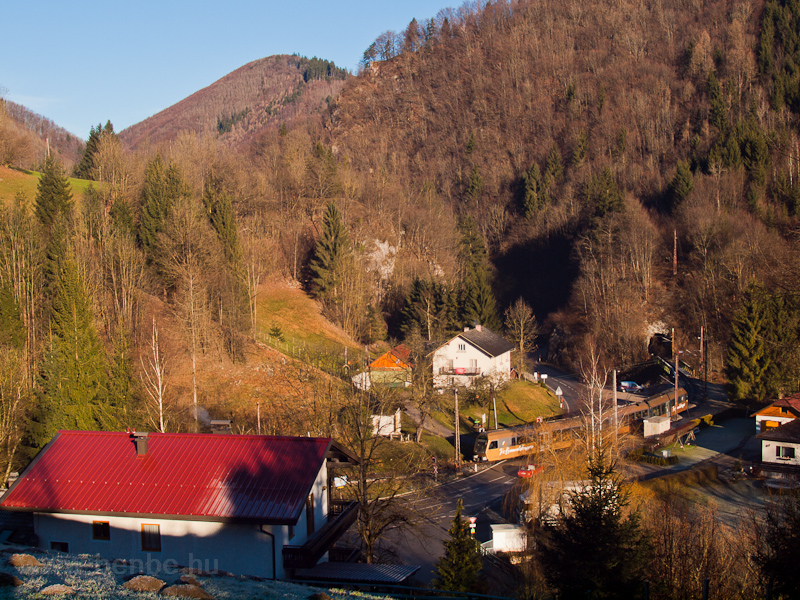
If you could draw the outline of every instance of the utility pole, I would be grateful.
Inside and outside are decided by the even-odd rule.
[[[679,370],[679,353],[676,347],[675,356],[675,392],[673,400],[673,405],[676,409],[677,406],[678,394]],[[669,403],[667,403],[668,409],[668,415],[672,421],[672,411],[669,407]]]
[[[673,276],[677,276],[677,229],[674,229],[674,237],[673,260]]]
[[[457,472],[460,472],[461,466],[460,433],[460,418],[459,411],[458,392],[457,388],[454,388],[455,406],[455,426],[454,439],[456,468]]]
[[[260,402],[258,401],[256,402],[257,408],[257,425],[258,435],[261,435],[261,428],[260,407]]]
[[[618,436],[619,426],[618,419],[617,384],[617,372],[614,368],[612,377],[613,393],[614,415],[614,429],[615,449],[618,449]]]
[[[495,420],[495,430],[497,430],[499,426],[498,425],[498,420],[496,404],[496,400],[494,383],[492,383],[492,398]]]

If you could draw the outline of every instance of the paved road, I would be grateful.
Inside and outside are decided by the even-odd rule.
[[[563,409],[567,412],[578,410],[580,404],[580,400],[585,397],[585,387],[575,375],[569,374],[554,367],[542,363],[538,363],[533,371],[548,375],[547,382],[548,386],[554,390],[560,387],[562,391],[562,395]]]
[[[415,500],[409,495],[409,502],[420,518],[420,522],[416,532],[403,534],[393,531],[386,538],[396,556],[404,565],[420,565],[420,570],[414,578],[422,582],[430,582],[434,576],[435,563],[443,554],[444,543],[448,538],[448,531],[455,513],[458,499],[462,499],[464,507],[463,517],[477,516],[478,520],[477,539],[485,542],[490,536],[489,524],[503,522],[497,513],[501,511],[504,497],[517,481],[517,465],[506,462],[482,468],[478,473],[439,486],[432,491],[426,491],[425,496]]]

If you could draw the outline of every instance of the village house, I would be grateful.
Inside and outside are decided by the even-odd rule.
[[[800,419],[795,419],[777,427],[771,428],[755,436],[762,441],[762,454],[761,471],[778,473],[800,475]]]
[[[756,435],[773,428],[776,428],[797,418],[800,417],[800,393],[796,393],[774,402],[756,412],[751,416],[755,417],[756,425]]]
[[[439,388],[458,386],[468,387],[473,385],[478,378],[488,378],[495,386],[509,380],[511,372],[511,351],[516,347],[502,337],[478,324],[473,330],[468,328],[434,350],[432,356],[434,387]]]
[[[276,579],[288,578],[294,570],[308,568],[327,560],[332,545],[357,517],[357,504],[333,500],[331,492],[335,468],[357,464],[357,459],[337,443],[326,438],[167,433],[61,431],[45,447],[1,499],[0,509],[32,512],[40,548],[126,560],[131,565],[157,571],[178,565]]]
[[[369,377],[372,385],[380,387],[407,387],[411,385],[412,381],[412,367],[410,359],[410,349],[403,344],[396,346],[377,358],[369,364]]]

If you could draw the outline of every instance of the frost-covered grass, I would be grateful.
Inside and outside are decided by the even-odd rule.
[[[37,599],[52,598],[39,593],[42,589],[54,584],[65,584],[76,591],[69,598],[114,599],[119,598],[164,598],[156,593],[135,592],[125,589],[122,584],[133,575],[128,568],[96,556],[66,554],[55,552],[42,552],[29,547],[0,546],[0,571],[17,577],[25,583],[18,587],[0,587],[0,599]],[[342,600],[353,597],[366,598],[381,598],[374,596],[333,588],[319,588],[284,582],[265,581],[239,576],[205,576],[192,574],[202,587],[217,600],[262,600],[266,599],[305,600],[315,593],[324,592],[334,600]],[[42,563],[43,567],[14,567],[8,564],[9,557],[16,552],[33,555]],[[170,575],[155,575],[170,585],[177,583],[182,573],[177,572]]]

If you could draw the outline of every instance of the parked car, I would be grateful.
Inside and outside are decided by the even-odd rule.
[[[619,390],[626,392],[636,392],[643,391],[644,387],[632,381],[622,381],[619,385]]]
[[[523,478],[529,478],[543,471],[544,467],[539,465],[531,464],[525,464],[520,467],[518,471],[518,477]]]

